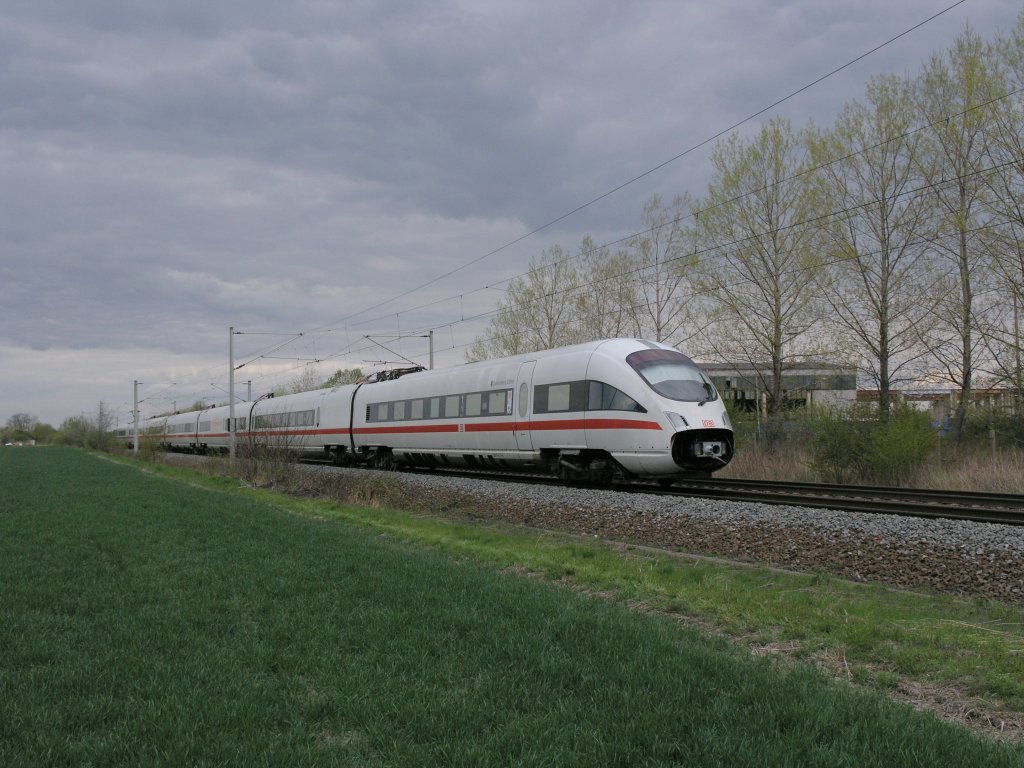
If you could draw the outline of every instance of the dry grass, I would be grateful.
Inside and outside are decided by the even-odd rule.
[[[952,456],[936,456],[916,473],[912,483],[914,487],[1006,493],[1024,493],[1024,451],[1017,449],[1004,450],[994,455],[990,450],[968,449]]]
[[[816,480],[809,466],[810,455],[798,446],[784,445],[769,450],[753,445],[736,450],[736,455],[727,468],[715,475],[724,478],[759,480],[779,480],[801,482],[812,482]]]
[[[906,483],[908,487],[951,490],[1008,493],[1024,493],[1024,449],[1010,448],[993,455],[990,449],[966,448],[953,452],[947,445],[944,450],[938,452],[922,465]],[[717,475],[723,478],[812,482],[819,480],[810,469],[811,455],[800,446],[784,445],[767,451],[753,444],[738,450],[730,466]]]

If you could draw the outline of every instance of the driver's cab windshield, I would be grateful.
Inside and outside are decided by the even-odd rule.
[[[717,399],[717,392],[709,379],[688,357],[674,350],[653,349],[637,351],[627,356],[626,361],[657,393],[674,400],[690,402],[707,402]]]

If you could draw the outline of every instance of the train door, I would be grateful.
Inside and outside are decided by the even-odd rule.
[[[532,408],[532,379],[536,361],[531,361],[521,364],[516,381],[516,387],[514,399],[515,403],[515,409],[514,414],[516,421],[515,431],[517,448],[521,450],[533,450],[532,434],[530,427],[530,416]]]
[[[319,396],[315,398],[314,404],[315,408],[314,417],[314,424],[307,439],[307,444],[311,447],[320,448],[324,448],[328,442],[321,428],[321,420],[322,416],[321,412],[328,390],[320,391]]]

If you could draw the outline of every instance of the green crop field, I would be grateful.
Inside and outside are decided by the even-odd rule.
[[[1024,764],[1022,748],[991,742],[871,693],[828,681],[811,668],[752,658],[724,640],[709,639],[666,618],[631,612],[617,601],[587,596],[541,579],[526,578],[473,555],[456,555],[332,517],[297,513],[285,505],[195,486],[69,449],[0,449],[0,766],[295,765],[446,765],[1011,766]]]

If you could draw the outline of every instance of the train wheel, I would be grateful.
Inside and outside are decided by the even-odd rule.
[[[345,467],[351,467],[354,463],[354,457],[349,451],[342,447],[336,447],[330,453],[331,462],[336,466]]]
[[[386,448],[380,448],[375,451],[370,459],[369,464],[374,468],[389,471],[396,469],[397,465],[391,453],[390,449]]]

